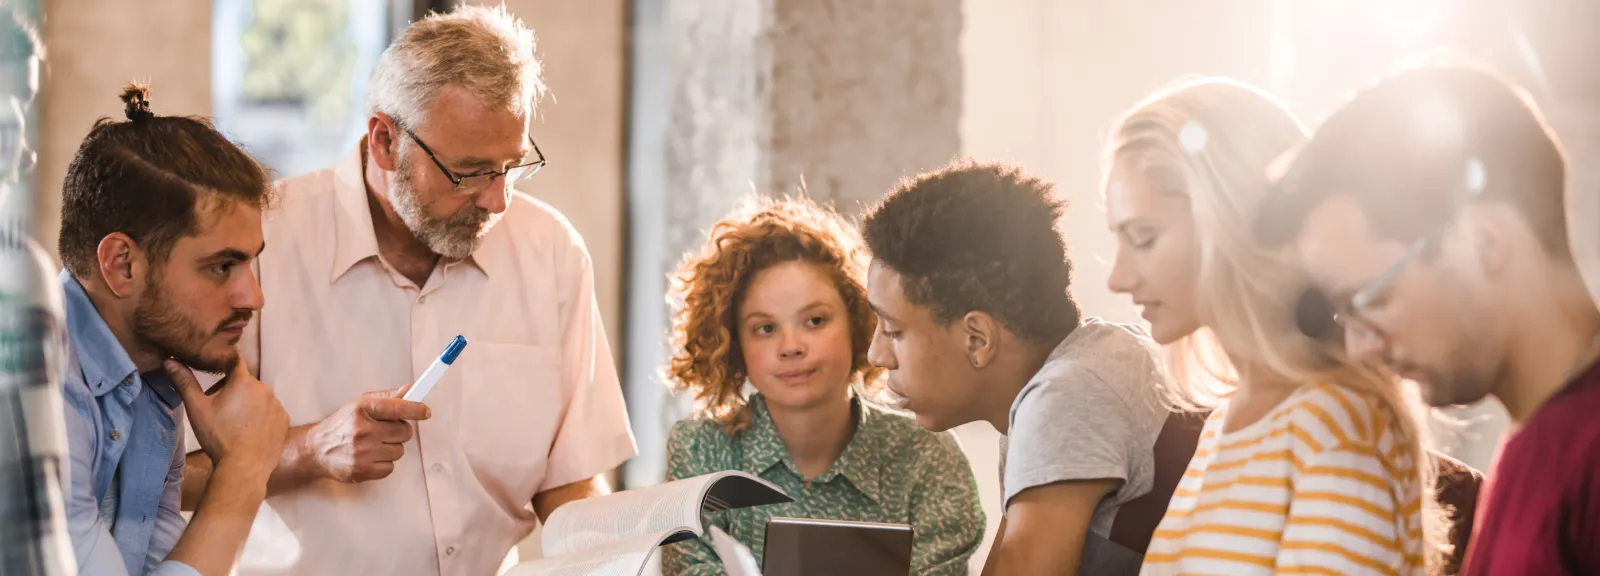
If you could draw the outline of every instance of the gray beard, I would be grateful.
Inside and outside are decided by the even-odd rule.
[[[389,187],[389,199],[396,212],[414,236],[435,253],[450,260],[461,260],[471,256],[481,244],[483,239],[502,216],[470,204],[457,213],[446,218],[433,218],[428,215],[425,205],[417,194],[414,186],[409,159],[401,149],[400,160]],[[473,230],[463,233],[452,228],[463,225],[474,226]]]

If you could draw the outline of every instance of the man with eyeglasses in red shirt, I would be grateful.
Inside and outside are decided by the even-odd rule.
[[[1574,261],[1565,219],[1565,162],[1560,145],[1527,94],[1485,70],[1461,65],[1434,65],[1401,73],[1362,91],[1331,116],[1308,143],[1286,160],[1273,202],[1258,215],[1256,237],[1268,245],[1293,245],[1310,271],[1315,290],[1302,300],[1301,328],[1343,338],[1352,355],[1380,359],[1399,374],[1418,383],[1425,399],[1436,406],[1472,403],[1491,395],[1506,406],[1513,424],[1487,482],[1462,575],[1572,575],[1600,573],[1600,391],[1600,316]],[[1337,324],[1317,322],[1329,312]]]

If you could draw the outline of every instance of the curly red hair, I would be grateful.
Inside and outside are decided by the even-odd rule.
[[[671,298],[678,304],[672,320],[672,355],[667,372],[669,385],[674,392],[693,392],[698,414],[716,421],[731,435],[750,426],[749,416],[741,390],[748,375],[739,346],[736,309],[752,278],[762,270],[781,263],[801,261],[820,266],[831,274],[848,313],[852,355],[851,380],[861,383],[861,391],[871,396],[881,390],[881,369],[872,366],[866,357],[877,320],[866,300],[867,253],[856,229],[833,211],[803,199],[769,199],[756,203],[753,209],[740,210],[714,224],[702,251],[688,255],[672,278]]]

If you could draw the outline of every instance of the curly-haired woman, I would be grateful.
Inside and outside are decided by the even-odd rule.
[[[761,556],[766,520],[776,516],[900,523],[914,526],[913,574],[966,574],[968,560],[982,540],[984,521],[971,468],[952,434],[927,432],[908,416],[888,411],[869,400],[881,387],[880,373],[865,358],[877,321],[867,303],[865,288],[866,257],[857,233],[836,214],[801,200],[771,200],[717,222],[703,251],[689,256],[674,279],[674,296],[681,300],[672,325],[674,352],[668,370],[672,388],[693,393],[698,414],[673,426],[668,443],[670,478],[678,479],[726,470],[741,470],[774,482],[795,499],[791,503],[707,514],[706,523],[720,527]],[[667,576],[722,574],[722,565],[706,541],[691,541],[667,547],[662,568]],[[746,398],[743,390],[747,381],[756,390]]]

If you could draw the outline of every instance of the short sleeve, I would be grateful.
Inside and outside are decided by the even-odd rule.
[[[1119,489],[1119,493],[1141,493],[1149,489],[1150,478],[1134,478],[1133,473],[1137,458],[1153,458],[1149,453],[1153,439],[1133,412],[1098,376],[1087,370],[1069,366],[1043,375],[1024,388],[1014,405],[1007,437],[1006,467],[1003,474],[1004,502],[1008,504],[1016,495],[1028,489],[1063,481],[1109,479],[1121,480],[1130,491]]]
[[[1420,555],[1408,558],[1405,550],[1397,543],[1418,538],[1420,534],[1399,534],[1400,508],[1386,466],[1375,450],[1358,446],[1341,446],[1311,453],[1301,463],[1300,471],[1295,474],[1287,517],[1276,565],[1280,570],[1332,570],[1341,574],[1387,574],[1419,571],[1423,561]]]
[[[549,467],[540,492],[587,479],[613,469],[636,454],[637,450],[622,395],[619,378],[595,297],[592,265],[580,239],[563,219],[563,228],[573,242],[559,249],[557,277],[561,293],[561,353],[560,385],[568,399],[562,423],[548,457]]]

